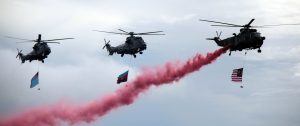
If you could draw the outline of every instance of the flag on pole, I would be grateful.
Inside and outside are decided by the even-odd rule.
[[[38,86],[39,80],[38,75],[39,77],[39,72],[38,72],[32,77],[31,82],[30,88],[32,88],[36,86],[37,84]]]
[[[118,78],[117,83],[120,84],[122,82],[126,82],[128,78],[128,71],[129,73],[128,69],[127,71],[118,76]]]
[[[243,70],[243,68],[238,68],[240,69],[234,69],[232,73],[231,78],[233,82],[242,82]]]

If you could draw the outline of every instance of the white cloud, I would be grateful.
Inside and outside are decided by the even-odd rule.
[[[251,96],[260,97],[291,97],[291,95],[297,96],[300,95],[300,89],[291,89],[291,88],[289,89],[285,88],[287,89],[281,88],[282,89],[277,89],[271,88],[273,89],[265,89],[265,90],[260,92],[256,92],[252,94],[251,95]]]
[[[182,22],[192,20],[198,16],[195,14],[187,14],[189,15],[185,15],[180,17],[173,16],[161,15],[160,17],[162,21],[169,24],[173,24]]]
[[[295,73],[294,76],[299,77],[300,77],[300,63],[296,64],[296,66],[294,68]]]
[[[264,61],[281,61],[285,60],[287,61],[294,60],[299,61],[300,59],[298,55],[299,53],[300,55],[300,45],[295,45],[297,46],[271,46],[263,47],[262,53],[258,54],[256,50],[249,51],[247,55],[248,56],[241,56],[239,57],[244,58],[247,60]]]

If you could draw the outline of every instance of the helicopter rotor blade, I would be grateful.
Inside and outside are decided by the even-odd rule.
[[[33,40],[20,38],[8,36],[4,36],[4,37],[12,39],[23,40],[31,41]]]
[[[139,35],[167,35],[165,34],[136,34]]]
[[[226,27],[242,27],[244,26],[239,26],[227,25],[211,25],[209,26],[213,26]]]
[[[138,33],[135,34],[146,34],[159,33],[164,31],[152,31],[154,32],[150,32]]]
[[[150,34],[133,34],[136,35],[166,35],[164,34],[152,34],[148,33]]]
[[[50,41],[52,42],[45,41],[41,41],[41,42],[46,43],[51,43],[60,44],[60,42],[54,42]]]
[[[113,32],[104,31],[96,30],[92,30],[94,31],[107,33],[116,34],[125,35],[129,35],[127,33],[123,33]]]
[[[245,27],[243,26],[237,26],[223,25],[210,25],[212,26],[225,27]],[[249,27],[256,28],[269,28],[266,26],[251,26]]]
[[[262,27],[275,26],[289,26],[296,25],[300,25],[300,23],[296,23],[292,24],[278,24],[270,25],[266,25],[254,26],[257,27]]]
[[[229,23],[221,22],[208,20],[199,19],[199,21],[209,22],[222,24],[234,26],[241,26],[239,25]]]
[[[249,23],[244,26],[245,27],[251,27],[251,23],[256,19],[251,19]]]
[[[75,38],[62,38],[58,39],[54,39],[46,40],[41,40],[45,42],[46,41],[51,41],[62,40],[73,39]]]
[[[118,30],[123,32],[127,34],[128,34],[130,33],[126,31],[121,29],[118,29]]]
[[[37,41],[34,40],[30,40],[26,41],[16,42],[17,43],[32,43]]]

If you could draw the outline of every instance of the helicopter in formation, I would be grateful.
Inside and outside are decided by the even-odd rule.
[[[134,36],[137,35],[166,35],[164,34],[159,34],[164,31],[157,31],[140,33],[128,32],[124,30],[120,29],[117,29],[122,32],[111,32],[95,30],[94,31],[107,33],[123,35],[129,35],[129,37],[127,37],[125,43],[114,47],[109,44],[110,41],[107,42],[104,38],[105,46],[104,44],[103,49],[106,48],[109,53],[109,55],[113,55],[115,53],[120,54],[122,58],[124,55],[125,54],[132,55],[135,59],[137,53],[142,54],[145,49],[146,51],[147,45],[143,39],[143,38],[139,36]]]
[[[22,53],[22,50],[17,49],[18,51],[18,53],[16,57],[16,58],[20,57],[19,58],[22,62],[23,63],[28,60],[30,62],[34,60],[37,60],[42,62],[43,63],[44,63],[44,59],[48,57],[48,56],[51,52],[51,50],[49,46],[48,47],[48,43],[50,43],[61,44],[58,42],[54,42],[58,40],[75,39],[73,38],[62,38],[58,39],[42,40],[41,38],[41,34],[39,34],[37,39],[36,40],[32,40],[20,38],[11,37],[9,36],[5,36],[8,38],[20,40],[26,40],[22,42],[16,42],[19,43],[24,43],[33,42],[37,43],[33,46],[33,51],[32,51],[26,55]]]
[[[208,20],[204,20],[200,19],[200,21],[202,21],[220,24],[221,25],[210,25],[212,26],[231,27],[241,27],[240,32],[237,34],[235,33],[234,32],[232,37],[229,37],[225,39],[221,40],[220,37],[222,33],[221,31],[220,33],[216,32],[217,36],[213,38],[207,38],[207,40],[214,40],[217,44],[218,46],[225,47],[229,46],[230,53],[229,54],[230,56],[232,51],[252,50],[257,49],[258,53],[260,53],[262,52],[260,48],[261,48],[266,37],[262,36],[261,37],[261,33],[257,31],[258,30],[253,28],[260,28],[272,26],[291,25],[300,25],[300,24],[283,24],[271,25],[251,26],[252,22],[256,19],[251,19],[249,23],[244,25],[240,25],[228,23],[221,22]]]

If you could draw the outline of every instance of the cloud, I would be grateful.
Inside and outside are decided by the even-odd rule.
[[[298,45],[294,45],[296,46],[271,46],[263,47],[263,52],[260,54],[259,54],[254,50],[249,52],[247,56],[248,57],[242,56],[238,56],[245,59],[246,60],[263,61],[299,61],[298,55],[300,52],[300,46]]]
[[[294,75],[294,76],[299,77],[300,77],[300,63],[297,63],[294,67],[295,74]]]
[[[296,96],[300,95],[300,89],[265,89],[265,91],[260,92],[256,92],[252,94],[251,95],[251,96],[260,97],[271,97],[269,96],[275,97],[273,96],[280,97],[287,97],[285,96],[290,97],[292,95]]]
[[[187,14],[189,15],[185,15],[181,17],[177,17],[164,15],[161,15],[161,19],[162,21],[167,23],[169,24],[173,24],[182,22],[192,20],[198,16],[195,14]]]

